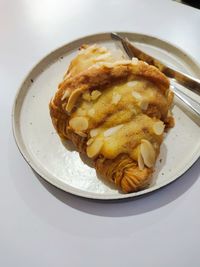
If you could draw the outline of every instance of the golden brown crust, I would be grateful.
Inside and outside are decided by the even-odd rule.
[[[138,191],[148,186],[150,182],[151,178],[151,175],[153,170],[150,168],[144,168],[143,170],[139,170],[139,169],[135,162],[126,154],[122,154],[113,160],[106,159],[104,158],[100,158],[96,159],[95,163],[95,167],[100,174],[108,180],[113,183],[125,193],[128,193]]]

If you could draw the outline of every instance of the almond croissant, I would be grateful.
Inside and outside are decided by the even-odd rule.
[[[173,100],[173,94],[169,87],[169,79],[156,68],[134,58],[131,60],[125,60],[122,54],[109,51],[105,48],[94,45],[89,46],[83,45],[75,59],[73,59],[62,81],[59,85],[56,93],[49,105],[51,118],[54,126],[61,138],[71,140],[80,152],[86,153],[88,157],[92,158],[96,169],[104,178],[113,183],[121,190],[126,193],[133,192],[143,189],[149,185],[154,167],[163,139],[164,131],[173,126],[174,122],[170,112],[170,108]]]

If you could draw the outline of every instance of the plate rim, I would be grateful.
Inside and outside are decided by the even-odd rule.
[[[31,75],[38,67],[40,65],[52,55],[62,49],[66,46],[71,46],[79,42],[84,39],[92,38],[97,37],[102,38],[103,36],[108,37],[111,32],[100,32],[98,33],[94,33],[89,35],[85,35],[63,44],[52,50],[44,56],[37,62],[33,66],[28,72],[25,76],[15,94],[15,95],[12,107],[12,131],[15,142],[19,151],[24,159],[31,168],[43,179],[58,188],[68,193],[81,197],[89,199],[106,201],[111,200],[119,200],[145,196],[148,194],[158,190],[170,184],[178,179],[183,175],[189,171],[190,169],[200,157],[200,154],[196,153],[189,162],[185,166],[181,174],[176,177],[166,181],[161,184],[150,187],[140,191],[127,194],[116,195],[112,194],[103,194],[91,192],[79,189],[72,186],[63,182],[62,180],[56,179],[54,177],[50,172],[48,177],[44,172],[48,173],[44,168],[43,172],[34,161],[29,159],[31,159],[30,155],[26,149],[24,150],[22,145],[20,141],[20,137],[17,132],[17,127],[18,128],[16,120],[16,111],[17,101],[21,91],[25,83],[29,80]],[[137,35],[146,38],[154,38],[160,42],[165,43],[179,51],[184,54],[195,64],[200,73],[200,63],[184,50],[178,46],[156,36],[150,35],[145,34],[137,32],[121,32],[120,30],[119,34],[130,35]]]

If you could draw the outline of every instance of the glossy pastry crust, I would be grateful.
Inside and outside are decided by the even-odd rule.
[[[130,60],[120,59],[112,55],[107,49],[96,46],[83,46],[80,53],[71,63],[63,80],[59,85],[56,93],[49,105],[51,118],[54,126],[61,138],[71,140],[80,152],[86,153],[89,157],[93,158],[95,168],[104,178],[113,183],[121,190],[126,193],[137,191],[147,187],[150,182],[155,162],[160,150],[160,146],[163,140],[164,133],[168,128],[173,127],[174,121],[169,111],[173,100],[173,94],[169,88],[169,79],[156,68],[136,59]]]

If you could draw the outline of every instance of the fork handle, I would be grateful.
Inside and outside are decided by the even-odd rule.
[[[172,87],[174,92],[176,96],[189,106],[196,114],[200,116],[200,103],[196,101],[187,95],[182,91],[180,90],[173,84],[173,86]]]

